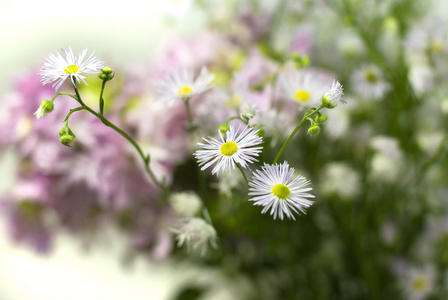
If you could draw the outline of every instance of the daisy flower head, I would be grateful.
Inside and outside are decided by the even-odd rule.
[[[177,245],[180,247],[185,244],[189,252],[197,253],[203,256],[207,253],[210,244],[215,249],[217,245],[217,234],[215,228],[202,219],[194,217],[195,218],[187,218],[183,220],[183,224],[178,228],[173,228],[172,230],[176,235]]]
[[[291,219],[295,220],[293,212],[298,214],[301,212],[305,214],[305,209],[313,204],[314,202],[305,198],[314,198],[314,196],[308,193],[313,188],[307,187],[311,182],[302,176],[293,177],[294,172],[294,168],[290,168],[286,161],[282,164],[269,165],[265,163],[261,170],[254,171],[252,180],[249,183],[249,201],[253,201],[255,205],[265,206],[261,213],[265,213],[269,210],[275,221],[278,216],[282,221],[285,216]]]
[[[205,91],[210,88],[210,84],[213,80],[215,76],[207,71],[207,67],[203,67],[201,70],[199,75],[195,78],[194,73],[190,70],[183,69],[179,71],[173,73],[157,84],[158,91],[160,95],[159,98],[169,103],[173,103],[175,101],[179,99],[185,100],[190,98],[195,95],[199,94]]]
[[[406,299],[417,300],[427,299],[428,296],[433,292],[435,287],[436,277],[436,272],[433,266],[429,265],[419,268],[411,267],[407,270],[407,274],[402,277],[401,280],[403,290],[406,296]]]
[[[92,74],[99,73],[104,66],[104,62],[93,56],[94,52],[86,59],[86,56],[88,49],[84,49],[76,58],[71,48],[69,48],[69,51],[62,49],[63,55],[57,52],[55,56],[52,52],[45,60],[46,61],[38,74],[42,76],[41,80],[44,85],[50,83],[54,82],[54,86],[56,93],[69,76],[74,86],[76,84],[75,79],[79,84],[81,81],[88,85],[83,74]]]
[[[321,100],[322,94],[329,82],[323,77],[327,76],[319,76],[319,73],[310,70],[302,69],[300,70],[295,70],[291,73],[284,74],[280,79],[280,92],[284,98],[299,103],[300,105],[311,106],[318,105]]]
[[[377,100],[383,98],[386,93],[391,89],[390,84],[385,80],[382,72],[377,66],[373,65],[368,65],[359,69],[353,73],[352,80],[352,84],[354,89],[357,94],[364,98],[369,98]]]
[[[210,139],[202,138],[207,143],[198,143],[199,146],[204,149],[197,150],[194,154],[198,161],[199,166],[204,170],[216,163],[216,164],[212,171],[212,174],[218,174],[222,171],[235,169],[235,165],[238,164],[243,168],[247,168],[249,164],[257,161],[256,156],[262,151],[262,147],[260,145],[263,141],[261,137],[257,135],[259,130],[255,130],[251,127],[247,127],[242,130],[236,129],[231,125],[224,138],[219,129],[220,140],[208,137]]]
[[[420,22],[414,25],[411,29],[408,35],[405,40],[405,45],[407,49],[412,52],[424,52],[433,54],[445,54],[448,50],[448,33],[445,28],[446,28],[446,24],[442,20],[432,17],[427,17]]]

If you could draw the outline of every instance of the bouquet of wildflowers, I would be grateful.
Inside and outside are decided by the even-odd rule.
[[[20,157],[16,184],[1,199],[1,210],[7,220],[12,238],[41,252],[51,252],[53,234],[62,231],[73,234],[88,246],[109,226],[118,227],[129,240],[129,255],[149,254],[152,260],[176,259],[216,268],[231,288],[231,299],[443,299],[448,296],[448,248],[447,135],[448,91],[441,82],[448,74],[447,52],[448,44],[447,25],[431,16],[435,9],[424,0],[333,0],[265,2],[241,1],[217,5],[209,1],[198,1],[197,6],[210,14],[209,30],[184,39],[169,38],[152,64],[123,70],[115,69],[87,49],[77,53],[70,48],[48,54],[40,70],[21,75],[11,93],[3,96],[0,141],[3,149],[13,149]],[[214,287],[191,281],[197,293],[210,292]],[[178,299],[187,299],[187,293],[180,292]]]

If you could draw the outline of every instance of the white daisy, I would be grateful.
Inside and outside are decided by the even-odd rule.
[[[279,82],[280,86],[280,91],[283,97],[296,102],[302,105],[311,106],[318,105],[320,102],[324,92],[331,81],[327,80],[326,76],[315,71],[304,69],[299,70],[295,70],[291,73],[287,73],[281,77]]]
[[[158,90],[160,94],[160,99],[168,102],[172,102],[181,99],[187,99],[193,96],[201,93],[210,88],[210,84],[213,80],[215,76],[207,71],[207,68],[203,67],[199,75],[194,80],[194,74],[189,70],[183,69],[177,72],[173,73],[157,84]]]
[[[436,278],[436,272],[433,266],[427,265],[421,268],[410,267],[406,275],[401,278],[402,287],[406,295],[406,299],[417,300],[426,299],[434,290]]]
[[[248,200],[255,202],[254,205],[259,205],[264,207],[261,213],[266,213],[270,208],[270,213],[275,220],[278,216],[282,221],[285,214],[289,218],[295,220],[293,212],[299,214],[299,211],[305,213],[304,209],[312,205],[313,201],[304,198],[314,198],[314,196],[308,193],[313,188],[305,187],[311,183],[302,176],[293,178],[294,168],[290,168],[286,161],[282,164],[276,164],[274,165],[264,164],[261,171],[259,170],[253,173],[253,177],[249,184],[249,196],[252,197]]]
[[[262,138],[256,134],[259,130],[255,131],[252,127],[247,127],[239,133],[239,129],[235,130],[231,125],[224,138],[219,130],[221,141],[211,138],[210,139],[202,138],[207,142],[206,144],[198,143],[199,146],[206,150],[197,150],[194,154],[198,161],[201,170],[205,170],[213,164],[216,163],[216,164],[211,173],[219,175],[220,171],[235,169],[235,163],[239,164],[243,168],[247,168],[249,163],[257,161],[254,157],[258,155],[261,151],[262,147],[255,147],[263,142]]]
[[[383,75],[381,71],[377,66],[373,65],[367,65],[358,70],[354,72],[352,78],[352,82],[353,88],[357,94],[364,98],[369,98],[379,100],[383,98],[385,94],[389,91],[391,87],[389,83],[385,80]]]
[[[98,73],[104,66],[105,63],[93,56],[94,52],[85,60],[88,49],[87,48],[76,58],[71,48],[68,51],[61,49],[65,56],[65,59],[60,53],[56,52],[57,55],[50,53],[49,57],[45,59],[46,61],[38,74],[42,76],[42,80],[43,85],[54,82],[53,86],[56,92],[69,76],[74,86],[75,84],[75,78],[78,83],[83,82],[88,85],[84,79],[87,78],[81,74],[91,74]]]

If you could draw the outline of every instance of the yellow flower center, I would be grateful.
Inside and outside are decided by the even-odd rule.
[[[189,94],[192,90],[193,89],[189,86],[184,86],[178,89],[178,95],[181,96],[185,96]]]
[[[77,73],[79,69],[77,65],[71,65],[67,67],[64,70],[64,71],[66,74],[70,74]]]
[[[272,192],[275,196],[276,196],[281,199],[285,199],[289,197],[291,192],[290,191],[290,190],[286,185],[282,184],[277,184],[273,187]]]
[[[307,102],[311,95],[310,94],[310,93],[304,90],[297,90],[294,96],[296,101],[304,103]]]
[[[430,48],[431,48],[433,52],[440,53],[444,51],[444,47],[443,43],[442,43],[439,41],[435,41],[430,44]]]
[[[365,72],[365,76],[366,80],[370,83],[376,83],[378,81],[378,77],[376,73],[371,70],[366,70]]]
[[[427,282],[426,282],[425,278],[417,278],[413,281],[412,286],[415,291],[419,291],[423,290],[426,286]]]
[[[237,144],[236,143],[231,141],[232,142],[227,142],[222,145],[220,149],[221,153],[226,156],[231,156],[237,152],[238,148]]]

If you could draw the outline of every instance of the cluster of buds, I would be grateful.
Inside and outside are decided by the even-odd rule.
[[[112,68],[105,66],[106,67],[102,68],[101,73],[97,76],[101,79],[105,81],[109,81],[113,79],[115,75],[115,73]]]
[[[76,136],[75,135],[70,129],[67,124],[59,131],[60,141],[61,143],[66,146],[71,146]]]

